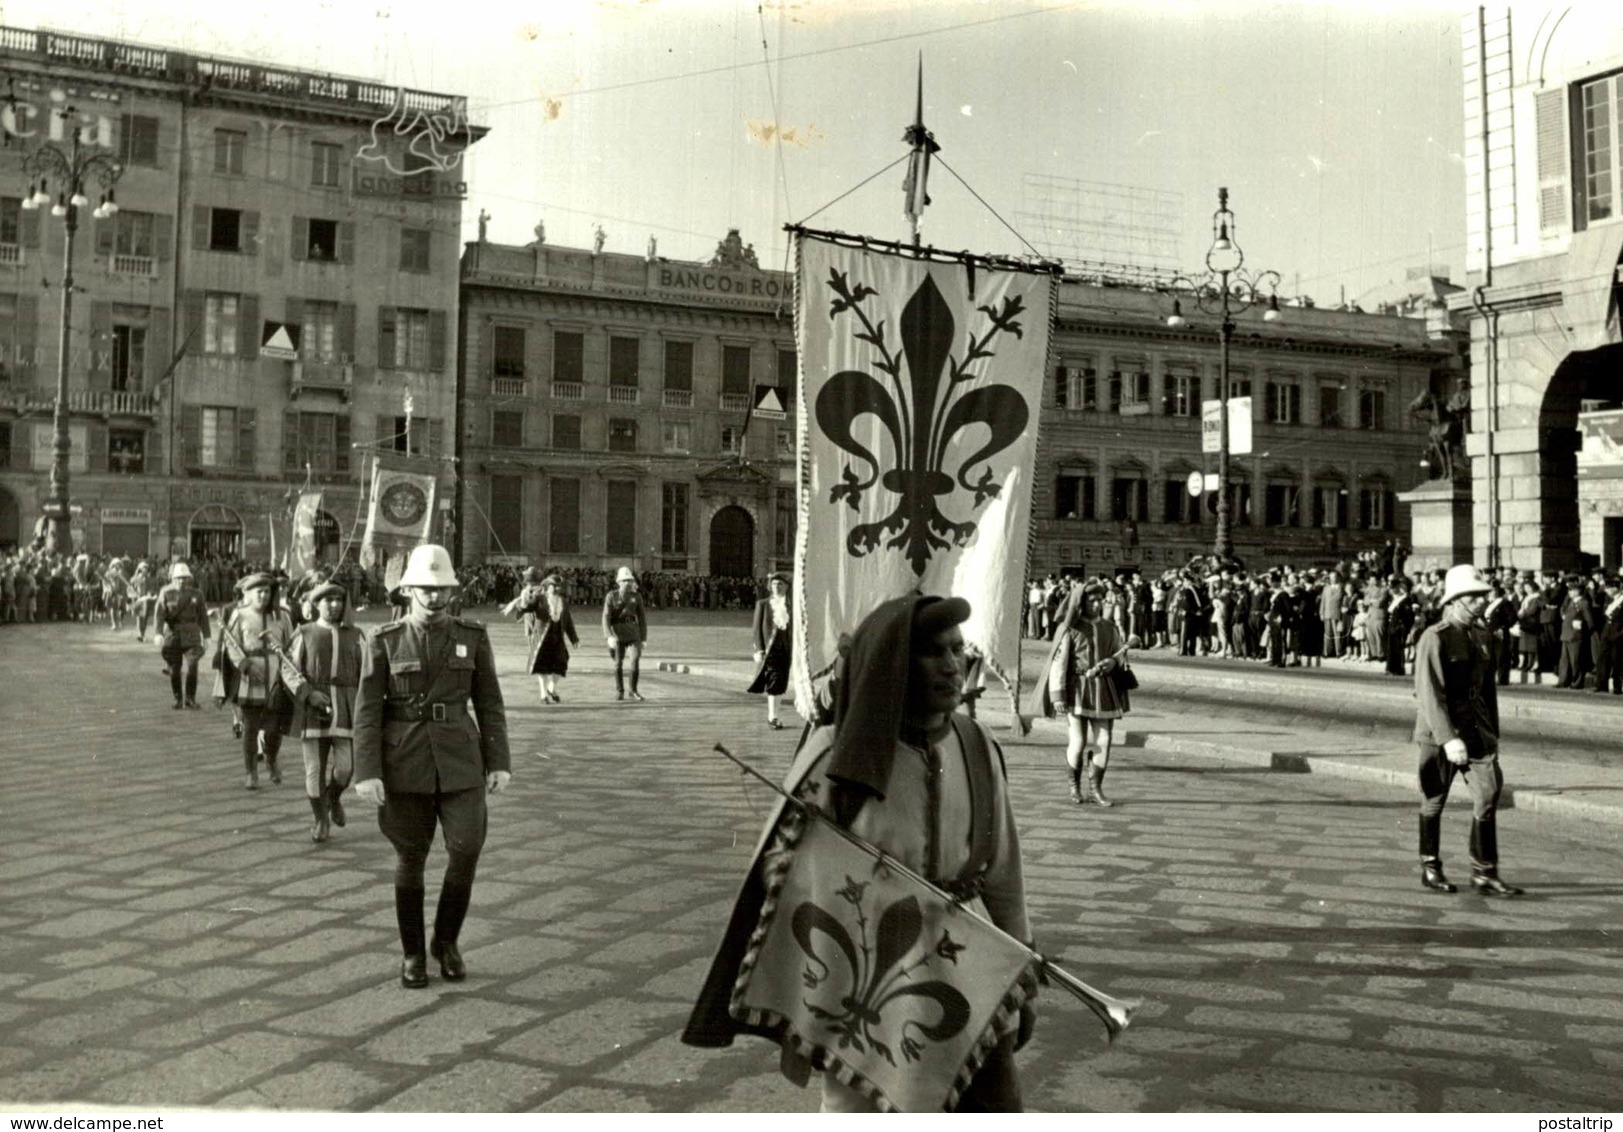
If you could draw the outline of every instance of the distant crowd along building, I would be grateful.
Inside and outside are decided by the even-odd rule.
[[[72,134],[52,112],[71,106],[83,148],[98,147],[121,161],[116,215],[98,220],[81,207],[74,253],[76,284],[68,353],[74,538],[85,550],[135,555],[270,555],[272,522],[285,539],[292,492],[308,481],[325,492],[316,535],[325,559],[354,535],[371,451],[411,451],[438,460],[444,499],[454,494],[448,440],[455,417],[454,359],[464,149],[486,132],[469,124],[463,97],[65,33],[0,28],[0,64],[10,79],[0,117],[0,474],[0,548],[29,541],[48,490],[59,356],[64,223],[49,210],[20,207],[32,184],[23,162],[45,140],[68,150]],[[102,185],[84,186],[94,204]],[[436,115],[433,138],[422,115]]]
[[[1450,302],[1469,321],[1474,385],[1468,453],[1472,464],[1473,553],[1479,563],[1542,570],[1571,569],[1596,560],[1611,568],[1623,567],[1623,424],[1623,333],[1618,320],[1623,291],[1623,27],[1614,4],[1529,3],[1473,7],[1462,15],[1468,291]]]
[[[462,493],[458,525],[463,561],[505,561],[754,576],[792,565],[795,525],[794,447],[797,369],[789,278],[759,267],[734,230],[705,264],[555,246],[467,244],[462,272]],[[1258,564],[1326,562],[1408,536],[1395,494],[1428,475],[1420,466],[1426,428],[1407,411],[1416,396],[1452,389],[1463,373],[1462,341],[1436,302],[1409,306],[1414,317],[1286,306],[1278,323],[1243,315],[1231,349],[1232,394],[1253,396],[1253,452],[1230,460],[1236,552]],[[1218,396],[1217,322],[1192,316],[1183,330],[1166,326],[1172,300],[1156,291],[1067,277],[1061,290],[1053,372],[1046,383],[1035,485],[1035,572],[1160,570],[1212,549],[1214,521],[1210,495],[1190,496],[1189,474],[1215,472],[1216,457],[1201,454],[1200,402]],[[788,418],[745,422],[761,386],[775,386]]]

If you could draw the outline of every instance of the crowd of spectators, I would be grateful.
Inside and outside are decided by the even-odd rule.
[[[1169,648],[1187,656],[1210,656],[1265,662],[1276,667],[1315,666],[1326,660],[1379,664],[1392,676],[1412,675],[1415,645],[1424,629],[1441,618],[1444,568],[1405,573],[1402,549],[1389,548],[1388,554],[1370,553],[1323,568],[1275,568],[1249,571],[1234,563],[1207,559],[1157,575],[1131,574],[1113,578],[1034,578],[1027,587],[1027,636],[1051,639],[1055,620],[1071,586],[1094,583],[1102,588],[1103,613],[1142,649]],[[1493,587],[1484,617],[1499,683],[1544,683],[1623,694],[1623,583],[1615,573],[1535,573],[1504,568],[1483,572]]]
[[[646,607],[658,609],[688,608],[701,609],[752,609],[768,592],[768,578],[720,577],[667,572],[643,571],[637,573],[638,591]],[[470,608],[486,604],[504,605],[522,589],[522,566],[483,564],[462,568],[463,607]],[[562,596],[572,605],[600,607],[609,591],[615,589],[615,570],[587,567],[540,567],[542,573],[561,577],[563,584]]]

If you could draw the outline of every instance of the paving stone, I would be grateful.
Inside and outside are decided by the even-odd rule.
[[[108,940],[96,946],[65,951],[54,951],[44,956],[43,962],[54,967],[70,970],[98,965],[146,951],[141,944],[126,940]]]
[[[435,1009],[437,996],[434,990],[424,991],[407,990],[399,986],[397,966],[384,985],[367,989],[301,1012],[284,1014],[270,1023],[271,1028],[289,1033],[337,1038],[357,1038],[377,1031],[404,1018]]]
[[[1251,1011],[1203,1006],[1192,1010],[1182,1019],[1186,1025],[1209,1026],[1231,1029],[1260,1031],[1277,1035],[1286,1035],[1343,1041],[1351,1039],[1351,1028],[1346,1020],[1319,1014],[1307,1014],[1288,1012]]]
[[[133,1030],[126,1039],[129,1044],[143,1048],[170,1050],[218,1040],[226,1031],[257,1026],[287,1009],[285,1004],[260,998],[248,998],[224,1002],[198,1010],[190,1008],[182,1018],[159,1025],[145,1024]]]
[[[535,1022],[534,1011],[473,998],[454,1002],[447,996],[439,1001],[433,1011],[399,1022],[361,1046],[361,1052],[370,1059],[401,1064],[428,1065],[440,1058],[457,1055],[470,1047],[488,1044],[501,1032]]]
[[[151,1062],[152,1054],[120,1049],[89,1049],[62,1053],[31,1069],[7,1073],[0,1081],[6,1106],[25,1108],[84,1101],[95,1099],[93,1088],[112,1074],[121,1074]]]
[[[82,940],[117,931],[134,923],[142,918],[140,913],[113,909],[98,909],[75,912],[58,919],[54,919],[35,924],[23,929],[24,935],[43,936],[65,940]]]
[[[93,1013],[60,1013],[52,1011],[50,1015],[30,1025],[19,1026],[9,1032],[38,1046],[53,1047],[72,1047],[109,1034],[122,1034],[140,1028],[163,1009],[162,1004],[141,998],[125,997],[102,1005]],[[4,1080],[0,1077],[0,1096],[4,1096]]]
[[[641,1043],[657,1033],[678,1030],[686,1021],[687,1011],[669,1003],[639,1002],[623,998],[603,998],[571,1013],[554,1018],[508,1040],[497,1047],[497,1052],[511,1058],[548,1065],[583,1066],[624,1047]]]
[[[1284,993],[1274,988],[1235,984],[1228,982],[1127,976],[1113,978],[1111,992],[1119,995],[1130,990],[1160,997],[1176,996],[1216,1002],[1268,1002],[1285,1001]]]
[[[590,1087],[575,1087],[567,1089],[543,1102],[534,1110],[544,1112],[570,1112],[593,1113],[624,1112],[649,1112],[662,1111],[653,1106],[645,1097],[625,1091]]]
[[[711,1051],[683,1045],[675,1032],[656,1040],[607,1069],[601,1071],[596,1075],[606,1080],[657,1088],[670,1088],[698,1079],[715,1057]]]
[[[142,895],[134,899],[126,899],[123,906],[129,910],[143,912],[167,912],[185,909],[206,907],[226,900],[233,896],[235,890],[225,885],[198,884],[161,892]],[[124,894],[129,895],[127,888]]]
[[[1237,1068],[1219,1073],[1195,1086],[1198,1091],[1255,1102],[1262,1108],[1275,1111],[1368,1111],[1401,1112],[1414,1110],[1418,1097],[1416,1089],[1408,1083],[1374,1076],[1296,1070]]]
[[[1492,1057],[1515,1058],[1524,1062],[1539,1058],[1551,1048],[1546,1042],[1407,1026],[1396,1026],[1387,1031],[1381,1039],[1384,1044],[1395,1047],[1434,1051],[1446,1051],[1479,1058]]]
[[[532,935],[500,939],[487,943],[479,942],[480,924],[469,924],[460,940],[460,947],[471,972],[495,977],[524,974],[539,967],[572,957],[581,951],[583,946],[581,942],[544,935]]]
[[[69,1001],[101,996],[151,980],[153,973],[139,967],[109,965],[91,967],[68,976],[35,984],[17,993],[22,999]]]
[[[322,1047],[319,1041],[265,1033],[246,1033],[149,1065],[138,1072],[113,1077],[99,1084],[92,1092],[93,1099],[122,1106],[167,1105],[197,1105],[236,1089],[244,1079],[261,1076],[309,1055]]]
[[[501,1112],[522,1111],[538,1097],[553,1087],[556,1078],[528,1067],[507,1062],[477,1059],[463,1062],[427,1076],[422,1076],[409,1088],[389,1098],[377,1107],[379,1111],[408,1112]]]
[[[385,1080],[347,1065],[320,1061],[289,1072],[276,1074],[259,1081],[251,1088],[221,1097],[209,1107],[218,1110],[353,1111],[367,1107],[365,1102],[386,1088],[388,1084]]]
[[[1623,1020],[1623,999],[1606,998],[1589,994],[1580,999],[1545,993],[1536,993],[1487,984],[1459,983],[1450,991],[1452,1001],[1524,1010],[1574,1014],[1580,1012],[1596,1019]]]
[[[198,969],[191,969],[180,975],[156,979],[141,988],[144,995],[194,1002],[205,1002],[210,1000],[237,996],[250,989],[262,987],[276,978],[275,972],[257,968],[237,966],[211,966]]]

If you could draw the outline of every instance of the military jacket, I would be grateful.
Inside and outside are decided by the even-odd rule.
[[[1418,743],[1442,746],[1455,737],[1464,741],[1470,758],[1484,758],[1497,753],[1500,729],[1497,705],[1497,678],[1487,630],[1476,626],[1461,626],[1445,620],[1427,628],[1417,640],[1415,664],[1415,695],[1419,705],[1413,739]]]
[[[201,592],[196,589],[186,589],[171,583],[160,591],[157,598],[156,627],[163,635],[165,643],[187,649],[202,649],[204,640],[208,635],[209,613]]]
[[[511,769],[504,705],[488,636],[482,623],[453,616],[434,626],[408,617],[378,628],[365,648],[355,710],[354,749],[356,781],[381,778],[387,792],[434,794],[484,787],[487,772]]]

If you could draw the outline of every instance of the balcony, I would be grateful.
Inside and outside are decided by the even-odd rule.
[[[70,412],[98,414],[104,416],[157,416],[160,404],[154,394],[139,391],[70,389],[68,393],[67,406]],[[0,405],[22,411],[54,412],[56,399],[55,387],[20,387],[0,384]]]
[[[522,397],[526,395],[526,383],[523,378],[503,377],[494,377],[491,382],[491,392],[493,396],[506,398],[515,397]]]
[[[751,406],[751,395],[747,393],[724,393],[720,394],[720,410],[728,412],[747,412]]]
[[[691,390],[668,389],[663,390],[663,406],[667,408],[677,408],[688,409],[692,407],[693,397]]]
[[[300,359],[291,363],[290,396],[296,398],[304,391],[317,391],[336,392],[347,402],[353,385],[353,364],[348,362],[323,362]]]
[[[610,404],[637,404],[639,399],[639,390],[638,386],[620,385],[611,385],[608,389],[608,399]]]
[[[584,399],[584,385],[579,382],[555,381],[551,383],[551,394],[554,399],[561,400],[580,401]]]
[[[112,257],[111,270],[113,274],[146,277],[155,277],[157,273],[154,258],[150,256],[142,256],[117,254]]]
[[[0,264],[7,265],[21,265],[23,261],[22,247],[15,244],[0,244]]]

